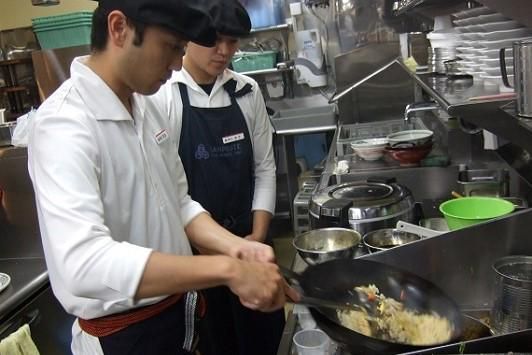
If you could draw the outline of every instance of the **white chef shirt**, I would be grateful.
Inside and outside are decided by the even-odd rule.
[[[118,98],[102,79],[84,64],[86,57],[75,58],[71,66],[71,78],[63,83],[40,107],[34,119],[28,149],[28,165],[35,192],[40,228],[49,275],[53,291],[67,312],[82,318],[89,319],[119,312],[157,301],[161,297],[136,301],[133,300],[151,250],[191,256],[191,249],[183,227],[204,209],[187,195],[187,182],[167,117],[160,114],[144,95],[133,95],[133,118],[128,112]]]
[[[218,77],[209,96],[197,83],[184,68],[180,71],[175,71],[169,81],[151,98],[164,108],[170,118],[171,126],[177,131],[178,146],[182,123],[182,111],[183,105],[180,95],[178,83],[187,84],[190,103],[193,107],[211,108],[225,107],[231,105],[231,99],[223,87],[228,80],[233,79],[237,81],[236,92],[248,83],[252,85],[252,93],[236,99],[245,119],[250,134],[254,157],[255,186],[252,205],[252,210],[264,210],[273,214],[275,209],[276,189],[275,162],[273,154],[272,128],[263,97],[255,80],[243,75],[227,69]]]

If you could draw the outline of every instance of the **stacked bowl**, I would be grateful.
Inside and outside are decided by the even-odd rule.
[[[398,162],[402,166],[409,166],[416,165],[430,153],[433,143],[433,132],[429,130],[419,129],[401,131],[390,134],[387,137],[362,139],[351,142],[351,147],[357,156],[366,161],[375,161],[380,159],[386,154]]]
[[[429,154],[432,149],[433,143],[433,132],[429,130],[405,130],[388,135],[388,145],[385,149],[386,153],[393,159],[399,162],[400,166],[409,166],[416,165]]]
[[[499,55],[502,48],[510,48],[513,42],[532,37],[532,30],[521,25],[515,21],[507,18],[486,7],[477,7],[452,14],[454,28],[459,34],[457,54],[460,59],[459,68],[462,74],[471,74],[477,82],[481,82],[484,86],[503,91],[509,91],[502,83]],[[513,66],[506,67],[509,74],[513,73]],[[511,54],[507,58],[507,63],[512,63]],[[509,79],[513,81],[513,75],[509,75]]]
[[[383,157],[385,148],[388,144],[388,138],[369,138],[365,139],[357,140],[351,143],[351,147],[355,153],[357,155],[361,158],[368,161],[374,161],[379,159]]]

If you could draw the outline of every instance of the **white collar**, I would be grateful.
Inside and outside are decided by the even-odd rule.
[[[179,71],[174,71],[170,80],[171,85],[176,85],[179,83],[183,83],[193,90],[197,91],[199,93],[207,95],[201,87],[197,84],[188,71],[184,67]],[[235,78],[234,73],[227,69],[218,76],[213,87],[211,91],[211,95],[215,94],[218,90],[222,89],[224,84],[228,81]],[[243,85],[237,81],[237,90],[239,90]]]
[[[74,86],[79,92],[82,99],[91,115],[97,120],[111,120],[115,121],[128,120],[132,120],[132,117],[118,97],[106,83],[91,69],[85,63],[89,56],[75,57],[71,65],[71,78]],[[134,112],[138,109],[144,113],[144,101],[137,98],[143,95],[134,94],[132,97],[132,102]]]

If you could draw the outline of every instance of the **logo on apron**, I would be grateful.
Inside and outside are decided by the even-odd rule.
[[[210,158],[209,152],[208,152],[203,144],[199,144],[195,152],[195,158],[198,160],[205,159],[205,160]]]

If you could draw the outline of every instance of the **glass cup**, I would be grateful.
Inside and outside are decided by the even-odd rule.
[[[299,331],[294,335],[293,340],[297,350],[297,354],[302,355],[325,355],[329,354],[330,340],[328,336],[322,331],[318,329],[304,329]]]

